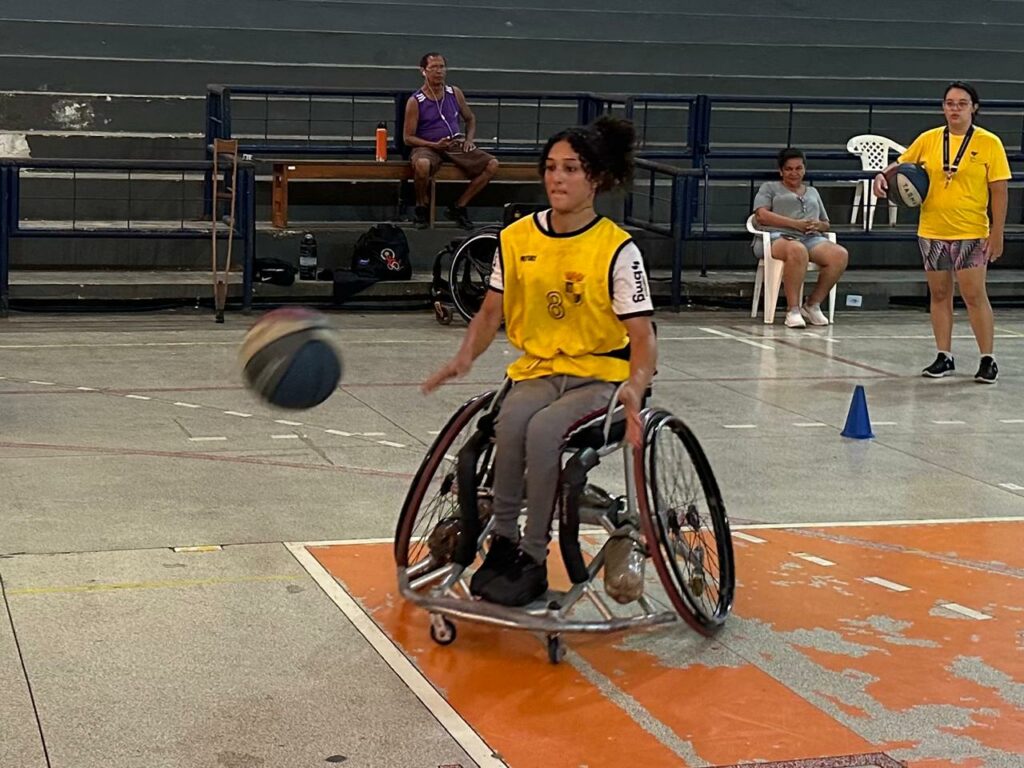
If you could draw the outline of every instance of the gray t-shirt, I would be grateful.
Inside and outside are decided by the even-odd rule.
[[[829,221],[824,205],[815,187],[805,185],[803,196],[798,195],[787,187],[780,181],[769,181],[761,184],[753,203],[753,210],[764,207],[779,215],[798,220],[816,220]],[[770,231],[803,236],[803,232],[790,228],[770,227]]]

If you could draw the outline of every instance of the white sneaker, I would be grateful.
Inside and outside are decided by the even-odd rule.
[[[829,320],[822,312],[819,305],[815,304],[813,305],[805,305],[800,308],[800,313],[811,325],[818,326],[825,326],[829,325]]]
[[[796,328],[806,328],[806,323],[799,308],[787,310],[785,321],[785,327]]]

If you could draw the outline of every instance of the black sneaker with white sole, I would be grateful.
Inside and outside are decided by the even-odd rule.
[[[472,576],[470,583],[470,593],[479,597],[483,590],[490,582],[510,568],[515,560],[518,549],[518,542],[497,534],[492,534],[488,551],[481,565]]]
[[[953,358],[939,352],[934,362],[922,370],[922,375],[926,377],[935,378],[939,378],[954,374],[955,366]]]
[[[982,356],[978,370],[974,378],[976,382],[990,384],[995,383],[998,377],[998,367],[993,357],[987,355]]]

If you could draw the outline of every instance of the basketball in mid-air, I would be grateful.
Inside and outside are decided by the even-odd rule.
[[[342,373],[342,362],[328,320],[324,315],[306,308],[281,308],[264,314],[247,333],[240,352],[240,363],[246,385],[262,399],[278,407],[290,409],[304,409],[313,407],[325,401],[337,387]]]
[[[929,187],[929,181],[927,172],[922,166],[910,163],[903,163],[898,165],[885,174],[886,181],[888,185],[888,199],[901,207],[912,208],[919,207],[927,195]]]

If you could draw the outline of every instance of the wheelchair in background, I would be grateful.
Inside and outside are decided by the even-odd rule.
[[[712,469],[694,434],[682,420],[662,408],[643,408],[643,443],[639,450],[625,442],[625,421],[617,390],[606,409],[572,428],[563,440],[562,469],[554,516],[558,521],[558,545],[571,585],[566,591],[551,590],[532,604],[518,609],[490,603],[470,595],[469,580],[475,562],[484,555],[491,529],[495,416],[512,383],[506,380],[500,389],[475,396],[457,410],[429,448],[409,488],[397,526],[394,548],[400,594],[430,613],[430,636],[443,646],[456,640],[455,618],[544,634],[550,661],[557,664],[565,654],[562,633],[601,633],[682,621],[706,636],[721,628],[731,609],[735,585],[733,550],[727,514]],[[601,581],[610,578],[606,568],[612,547],[626,538],[642,563],[652,562],[665,595],[653,595],[647,589],[626,597],[615,595],[615,607],[602,595]],[[615,480],[617,473],[596,467],[621,456],[621,483],[612,492],[590,481],[591,472]]]
[[[449,325],[457,312],[467,323],[478,312],[488,289],[494,256],[497,249],[501,230],[517,219],[548,207],[547,205],[509,203],[504,208],[503,223],[481,227],[464,237],[452,240],[436,254],[432,269],[431,296],[436,320],[443,325]]]

